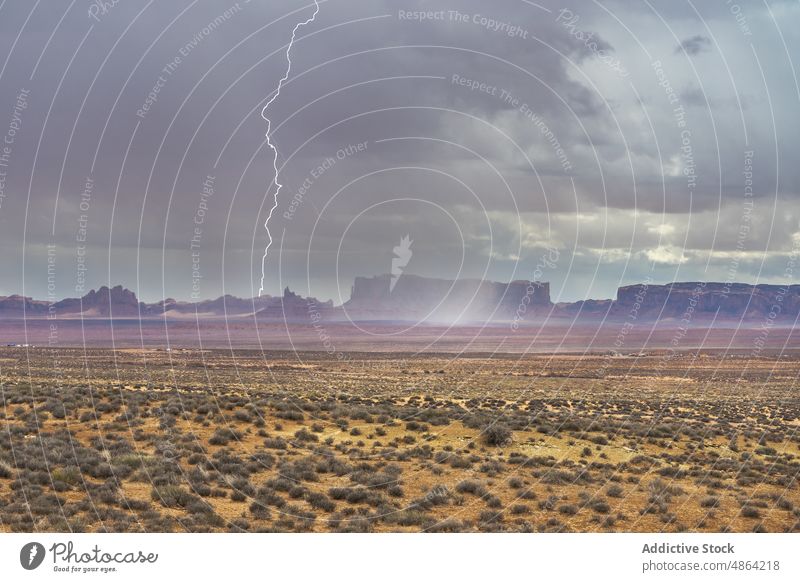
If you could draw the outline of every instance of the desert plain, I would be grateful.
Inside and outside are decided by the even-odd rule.
[[[276,350],[131,347],[117,348],[0,347],[0,531],[158,532],[499,532],[800,532],[800,399],[796,390],[800,359],[792,350],[765,351],[757,356],[737,349],[652,349],[626,354],[605,350],[549,353],[355,351],[341,352]]]

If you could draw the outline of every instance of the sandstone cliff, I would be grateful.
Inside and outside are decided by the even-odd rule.
[[[474,279],[448,280],[405,275],[398,278],[394,288],[390,288],[390,275],[384,275],[370,278],[356,277],[351,293],[351,298],[343,305],[343,309],[351,319],[373,320],[420,321],[477,321],[512,320],[517,312],[531,313],[537,309],[546,310],[550,307],[549,284],[520,281],[501,283]]]

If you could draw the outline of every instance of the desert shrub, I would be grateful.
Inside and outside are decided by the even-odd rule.
[[[485,443],[491,446],[502,446],[508,444],[512,438],[512,432],[505,424],[495,423],[485,429],[483,436]]]
[[[151,492],[151,499],[160,503],[165,507],[170,508],[180,507],[185,509],[192,501],[199,500],[196,496],[179,486],[173,485],[155,486]]]
[[[131,511],[142,512],[148,511],[151,506],[149,502],[144,500],[133,499],[127,498],[121,498],[120,501],[120,507],[125,508]]]
[[[503,517],[501,513],[491,510],[488,510],[479,512],[479,521],[486,524],[489,524],[502,522]]]
[[[249,412],[243,409],[238,409],[240,410],[235,411],[234,416],[235,419],[242,422],[251,422],[252,418]]]
[[[12,467],[6,463],[0,460],[0,478],[9,479],[13,477]]]
[[[681,495],[685,492],[678,486],[671,485],[660,478],[655,478],[647,485],[652,497],[659,497],[663,498],[668,502],[672,496]]]
[[[54,495],[48,494],[35,496],[29,503],[31,512],[36,515],[47,516],[55,514],[60,514],[64,505],[60,498]]]
[[[255,489],[251,483],[245,478],[238,478],[233,480],[232,484],[231,484],[233,488],[240,491],[248,496],[254,496],[256,493]]]
[[[57,468],[53,470],[51,474],[54,481],[60,481],[70,486],[78,484],[81,480],[80,472],[77,467],[72,466],[72,467]]]
[[[487,491],[484,485],[480,482],[472,480],[465,480],[458,483],[455,488],[458,493],[467,493],[479,496],[486,495]]]
[[[393,485],[398,484],[398,480],[397,476],[383,472],[373,474],[369,471],[361,470],[353,472],[350,476],[350,480],[356,483],[364,485],[371,488],[387,489]]]
[[[539,509],[544,510],[550,510],[554,509],[558,500],[557,496],[551,495],[546,499],[539,501],[538,504]]]
[[[263,504],[270,505],[280,508],[286,504],[286,500],[278,494],[275,490],[268,486],[263,486],[258,489],[256,496],[256,499]]]
[[[417,509],[406,509],[387,516],[387,521],[394,523],[401,526],[419,526],[424,524],[430,519],[424,512]]]
[[[482,464],[480,468],[480,471],[487,474],[489,477],[493,477],[504,470],[503,463],[493,460]]]
[[[604,517],[601,522],[603,527],[608,528],[609,528],[613,527],[616,522],[616,518],[613,516],[608,516]]]
[[[509,456],[507,462],[510,464],[518,464],[524,466],[530,464],[531,459],[525,455],[515,451],[512,451]]]
[[[558,507],[558,511],[563,514],[568,515],[573,515],[577,514],[578,510],[577,506],[573,504],[565,504]]]
[[[360,503],[367,501],[368,497],[368,492],[366,489],[356,488],[354,489],[349,489],[349,490],[345,498],[347,502],[355,504]]]
[[[423,432],[428,431],[430,427],[427,424],[414,421],[410,421],[405,424],[406,430],[412,431]]]
[[[194,484],[193,483],[192,488],[195,493],[203,497],[207,497],[212,495],[212,489],[209,485],[202,483]]]
[[[531,508],[529,506],[522,504],[516,504],[511,506],[509,511],[513,515],[523,515],[531,513]]]
[[[313,492],[306,495],[306,501],[314,508],[329,512],[335,511],[336,504],[324,494],[319,492]]]
[[[249,461],[257,466],[257,470],[265,469],[269,469],[274,465],[275,461],[275,457],[267,452],[260,451],[254,453],[249,456]]]
[[[545,528],[554,531],[563,531],[565,526],[555,517],[550,517],[545,523]]]
[[[524,484],[522,480],[523,479],[521,479],[517,477],[513,477],[508,480],[508,485],[513,489],[518,489],[522,488]]]
[[[276,412],[276,417],[284,420],[299,421],[303,421],[305,418],[302,412],[298,410],[292,409],[288,409]]]
[[[232,531],[248,531],[250,528],[250,524],[246,519],[242,518],[236,518],[230,522],[230,527],[228,528]]]
[[[720,501],[718,497],[712,496],[707,496],[700,500],[700,506],[706,508],[714,508],[719,506]]]
[[[606,495],[613,498],[618,498],[622,497],[623,493],[623,488],[616,484],[612,484],[606,491]]]
[[[337,500],[344,500],[347,496],[351,489],[346,487],[334,487],[329,489],[329,495],[332,499]]]
[[[298,499],[305,496],[308,491],[308,489],[302,486],[293,486],[289,491],[289,496],[293,499]]]
[[[264,439],[264,447],[271,449],[283,450],[287,449],[288,445],[284,438],[278,437],[269,437]]]
[[[542,483],[550,485],[561,485],[572,484],[584,479],[585,479],[585,474],[577,475],[569,471],[552,469],[545,472],[540,478]]]
[[[686,471],[677,467],[664,467],[658,470],[658,474],[665,477],[676,478],[683,478],[687,475]]]
[[[452,457],[454,456],[452,452],[440,451],[432,455],[426,455],[427,458],[431,458],[438,464],[445,464],[449,463]],[[428,465],[426,463],[426,468],[433,468]]]
[[[100,463],[93,467],[90,467],[87,471],[88,474],[95,478],[102,479],[106,479],[115,475],[114,468],[108,463]]]
[[[426,530],[427,532],[436,533],[453,533],[465,530],[464,529],[464,525],[459,521],[451,517],[440,522],[438,522],[430,526]]]
[[[232,440],[239,440],[243,435],[239,432],[229,428],[221,429],[221,428],[215,430],[214,434],[209,439],[210,444],[218,446],[223,446],[228,444]]]
[[[249,509],[251,514],[255,517],[259,519],[269,519],[271,513],[270,508],[263,504],[258,501],[251,502]]]
[[[486,498],[487,506],[494,509],[498,509],[502,507],[502,501],[496,496],[492,495]]]
[[[751,518],[755,519],[760,517],[760,513],[758,509],[750,505],[746,505],[741,508],[741,515],[746,518]]]
[[[193,514],[197,514],[208,515],[213,514],[213,509],[211,505],[207,502],[199,498],[195,497],[190,501],[188,502],[185,508],[189,513]]]
[[[335,522],[337,524],[333,531],[339,533],[369,533],[373,531],[373,524],[372,520],[363,517],[354,518]],[[334,523],[332,521],[331,526],[333,527]]]
[[[132,469],[137,469],[145,465],[151,464],[155,459],[148,455],[144,455],[137,453],[128,453],[130,454],[125,454],[118,457],[114,458],[114,462],[115,466],[126,466]],[[192,464],[191,460],[194,455],[191,455],[189,459],[190,464]]]
[[[319,438],[317,435],[310,432],[304,428],[295,432],[294,435],[297,440],[301,442],[318,442]]]
[[[267,482],[267,489],[271,488],[276,491],[288,492],[293,488],[295,484],[293,480],[282,476],[278,477]]]

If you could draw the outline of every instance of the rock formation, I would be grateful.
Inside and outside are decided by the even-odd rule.
[[[549,284],[520,281],[501,283],[475,279],[449,280],[403,275],[397,281],[394,288],[390,290],[390,275],[355,279],[350,299],[341,307],[351,319],[374,320],[453,322],[512,320],[517,312],[529,313],[535,309],[546,310],[550,308]]]

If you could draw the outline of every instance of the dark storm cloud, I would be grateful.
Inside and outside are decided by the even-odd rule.
[[[726,3],[640,2],[578,2],[564,9],[507,0],[490,4],[473,0],[455,3],[327,0],[314,23],[300,30],[292,55],[293,71],[270,110],[283,187],[269,228],[274,240],[267,266],[268,293],[287,284],[331,298],[355,276],[386,272],[397,240],[409,233],[415,241],[409,272],[439,275],[464,261],[464,274],[501,279],[524,275],[546,244],[558,244],[583,272],[570,273],[566,261],[551,276],[576,289],[600,261],[604,267],[592,287],[608,295],[621,280],[647,272],[651,264],[674,265],[676,277],[705,278],[706,252],[735,250],[745,201],[754,200],[754,218],[746,242],[747,252],[770,252],[769,269],[780,263],[797,230],[800,169],[793,159],[798,146],[797,87],[790,57],[800,44],[796,30],[782,24],[783,41],[774,25],[798,17],[797,4],[738,1],[735,13]],[[202,271],[201,296],[254,293],[268,236],[263,227],[274,197],[272,158],[260,112],[286,69],[284,48],[295,25],[310,16],[314,6],[307,1],[150,3],[130,0],[93,19],[82,1],[64,16],[67,6],[37,8],[14,46],[32,5],[8,2],[0,12],[0,48],[11,51],[0,89],[0,133],[6,131],[21,89],[31,91],[11,157],[0,210],[0,267],[8,274],[0,293],[45,294],[47,244],[58,247],[59,295],[75,295],[78,234],[85,230],[87,286],[122,282],[152,300],[167,296],[189,297],[197,264]],[[752,151],[752,180],[745,195],[745,151]],[[364,151],[346,151],[363,142]]]
[[[675,49],[676,54],[680,53],[684,51],[691,56],[695,56],[703,52],[709,52],[711,49],[712,43],[710,38],[700,35],[696,35],[682,41]]]

